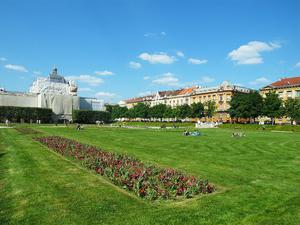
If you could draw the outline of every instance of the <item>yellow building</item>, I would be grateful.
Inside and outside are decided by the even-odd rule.
[[[191,104],[200,102],[205,105],[208,101],[214,101],[216,106],[216,112],[211,121],[225,122],[229,122],[230,120],[230,116],[228,111],[230,107],[230,101],[234,93],[240,92],[245,93],[249,93],[250,89],[243,87],[235,85],[233,85],[226,81],[225,81],[220,85],[215,87],[201,88],[195,89],[191,96]]]
[[[284,101],[288,99],[289,98],[296,98],[300,99],[300,77],[292,77],[290,78],[283,78],[266,86],[261,89],[260,90],[260,94],[264,97],[266,97],[266,94],[270,92],[274,92],[278,94],[280,98]],[[289,118],[283,118],[275,119],[275,123],[277,124],[281,124],[290,123],[290,122]],[[261,122],[262,121],[270,120],[268,118],[261,118]]]
[[[230,122],[230,116],[228,111],[230,107],[229,103],[233,94],[239,92],[245,93],[249,93],[250,89],[235,85],[233,85],[226,81],[224,81],[221,85],[214,87],[205,88],[196,86],[177,90],[163,91],[159,91],[155,94],[147,96],[129,99],[124,101],[124,106],[126,105],[127,108],[131,108],[140,102],[146,103],[152,106],[160,104],[164,104],[174,107],[186,104],[191,105],[191,104],[200,102],[205,105],[209,101],[214,101],[216,106],[216,112],[214,116],[210,120],[217,122]],[[202,120],[207,120],[207,118],[203,118]]]
[[[284,78],[270,84],[261,89],[260,92],[263,97],[265,97],[267,93],[271,91],[275,91],[279,96],[282,100],[286,100],[289,98],[300,98],[300,77],[294,77],[290,78]]]

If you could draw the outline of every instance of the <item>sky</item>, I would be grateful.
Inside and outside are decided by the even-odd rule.
[[[300,1],[282,0],[206,0],[92,0],[0,0],[0,86],[10,91],[28,91],[31,84],[37,77],[49,75],[53,67],[57,67],[60,74],[77,82],[80,96],[101,98],[108,102],[115,103],[123,99],[144,95],[160,90],[171,90],[196,85],[206,87],[219,85],[225,80],[238,85],[258,89],[272,82],[284,77],[300,76]]]

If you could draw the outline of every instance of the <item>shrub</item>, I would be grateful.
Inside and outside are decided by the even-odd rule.
[[[53,114],[51,109],[45,108],[24,107],[3,106],[0,106],[0,119],[1,121],[5,121],[7,119],[13,122],[21,122],[22,118],[25,122],[30,122],[30,120],[34,121],[35,122],[37,120],[41,120],[42,123],[48,123],[52,121],[52,116]]]
[[[147,165],[140,161],[132,157],[126,155],[109,152],[101,150],[93,146],[82,144],[73,140],[68,139],[56,136],[52,136],[48,137],[34,138],[38,141],[60,154],[67,157],[73,158],[79,161],[86,167],[95,171],[99,174],[107,177],[117,185],[135,193],[139,197],[151,200],[160,199],[173,199],[179,196],[185,196],[187,199],[201,193],[206,194],[214,191],[214,187],[205,180],[200,180],[192,176],[186,175],[179,171],[171,168],[162,168],[152,165]]]
[[[74,123],[75,122],[80,123],[84,123],[89,124],[96,123],[96,121],[102,121],[106,123],[110,121],[111,119],[111,115],[109,112],[103,111],[82,110],[73,110],[73,115],[72,115]]]

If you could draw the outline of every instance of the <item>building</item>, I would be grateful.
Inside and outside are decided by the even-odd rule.
[[[272,92],[273,91],[277,93],[281,99],[286,100],[289,98],[299,98],[300,100],[300,77],[293,77],[289,78],[283,78],[266,86],[259,90],[261,94],[264,98],[268,92]]]
[[[156,92],[155,94],[142,97],[134,98],[122,101],[122,106],[126,106],[127,108],[131,108],[135,105],[139,103],[144,103],[148,104],[152,106],[159,104],[165,104],[174,108],[174,107],[186,104],[191,105],[191,104],[200,102],[204,104],[209,101],[214,101],[216,105],[216,111],[215,116],[211,119],[214,121],[221,121],[226,122],[230,121],[230,117],[228,111],[230,107],[229,103],[233,94],[238,92],[245,93],[250,93],[251,89],[235,85],[233,85],[226,81],[225,81],[218,86],[214,87],[201,87],[197,86],[175,90],[161,91]]]
[[[158,91],[154,96],[151,102],[151,106],[153,106],[159,104],[165,104],[172,107],[172,108],[178,106],[186,104],[190,105],[191,104],[190,100],[190,96],[197,87],[188,87],[190,88],[185,88],[177,90],[165,91]]]
[[[81,109],[92,110],[103,110],[103,104],[100,100],[93,98],[81,97],[77,96],[77,86],[74,81],[68,81],[62,76],[58,74],[57,68],[54,68],[47,78],[43,77],[39,77],[36,81],[34,81],[28,92],[11,92],[7,91],[2,88],[0,90],[0,106],[30,107],[51,108],[55,116],[55,119],[72,119],[72,111]]]
[[[243,87],[237,85],[233,85],[227,81],[224,81],[223,83],[218,86],[212,87],[203,88],[199,87],[200,88],[195,89],[191,95],[191,103],[195,103],[200,102],[204,104],[209,101],[211,101],[215,102],[216,110],[216,112],[213,118],[211,118],[215,121],[218,121],[229,122],[230,120],[229,110],[230,106],[230,101],[234,93],[248,93],[252,90],[251,89]]]
[[[296,98],[300,99],[300,77],[293,77],[289,78],[283,78],[268,85],[260,89],[260,94],[264,97],[266,97],[266,94],[270,92],[274,92],[278,94],[279,98],[280,98],[284,101],[288,99],[289,98],[298,99]],[[275,121],[276,124],[282,124],[291,123],[290,118],[284,117],[280,118],[276,118]],[[261,123],[262,122],[270,121],[270,118],[264,117],[260,117],[259,119]]]

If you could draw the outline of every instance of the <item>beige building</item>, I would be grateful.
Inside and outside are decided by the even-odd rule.
[[[208,103],[206,102],[211,101],[215,102],[216,108],[216,113],[212,119],[214,121],[218,121],[229,122],[230,120],[230,116],[228,111],[230,107],[230,101],[234,93],[240,92],[245,93],[249,93],[251,89],[235,85],[233,85],[226,81],[225,81],[220,85],[215,87],[201,88],[195,89],[191,95],[191,103],[195,103],[200,102],[203,104]]]
[[[274,92],[278,94],[280,98],[284,101],[290,98],[296,99],[300,99],[300,77],[293,77],[289,78],[283,78],[266,86],[261,89],[260,90],[260,94],[264,97],[266,97],[266,94],[270,92]],[[281,124],[290,123],[290,119],[285,117],[277,119],[275,119],[275,123],[277,124]],[[259,121],[264,122],[270,120],[269,118],[263,117],[259,119],[261,120]]]
[[[300,77],[294,77],[290,78],[283,78],[266,86],[260,90],[261,95],[264,97],[267,95],[265,94],[271,91],[275,91],[278,94],[281,99],[286,100],[289,98],[299,98],[300,100]]]
[[[196,86],[177,90],[161,91],[156,92],[155,94],[142,97],[134,98],[122,101],[122,106],[126,106],[127,108],[131,108],[135,105],[141,102],[148,104],[152,106],[160,104],[165,104],[174,108],[174,107],[186,104],[191,105],[192,103],[196,103],[200,102],[204,104],[209,101],[214,101],[216,105],[216,113],[212,120],[217,121],[229,122],[230,118],[228,111],[229,107],[230,107],[229,103],[233,94],[237,92],[249,93],[250,89],[235,85],[233,85],[226,81],[224,81],[221,85],[214,87],[204,88]]]

